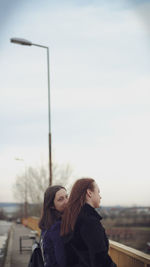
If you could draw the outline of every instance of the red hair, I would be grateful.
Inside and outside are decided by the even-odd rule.
[[[71,192],[67,206],[65,210],[62,218],[61,231],[61,235],[65,235],[74,230],[74,228],[77,218],[82,207],[85,204],[86,198],[87,189],[91,189],[93,192],[94,188],[94,184],[93,183],[95,182],[94,179],[90,178],[83,178],[78,180],[77,180],[73,186]]]

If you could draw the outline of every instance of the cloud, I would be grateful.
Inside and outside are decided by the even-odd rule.
[[[4,33],[8,26],[11,22],[13,18],[14,13],[19,12],[20,7],[21,8],[25,1],[13,0],[14,1],[4,0],[0,0],[0,22],[1,38],[1,43],[3,42],[3,38],[2,38]]]
[[[141,1],[139,5],[136,7],[135,11],[141,20],[141,21],[143,24],[149,36],[150,32],[150,15],[149,17],[150,11],[150,5],[149,1]]]

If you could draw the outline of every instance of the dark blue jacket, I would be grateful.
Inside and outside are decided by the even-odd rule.
[[[47,267],[66,267],[65,261],[65,257],[64,248],[63,242],[60,236],[60,226],[61,222],[60,220],[53,224],[50,229],[46,230],[42,230],[41,236],[43,241],[42,240],[43,246],[44,262],[44,266]]]

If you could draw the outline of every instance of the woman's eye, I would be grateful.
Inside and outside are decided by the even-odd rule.
[[[63,199],[64,198],[59,198],[58,201],[62,201]]]
[[[68,195],[67,195],[63,197],[61,197],[56,201],[63,201],[64,199],[68,199]]]

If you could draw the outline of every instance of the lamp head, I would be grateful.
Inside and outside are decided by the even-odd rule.
[[[11,37],[10,42],[18,44],[31,46],[32,44],[33,43],[25,39],[17,38],[12,38]]]

